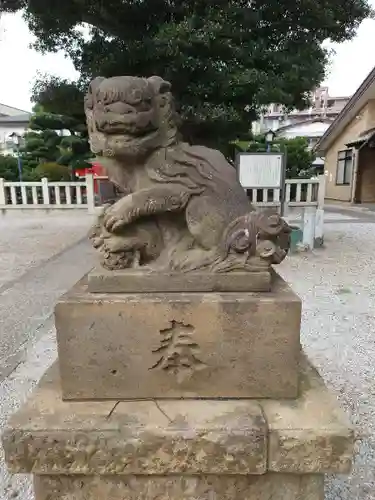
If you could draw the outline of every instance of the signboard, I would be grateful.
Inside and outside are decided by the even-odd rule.
[[[237,159],[237,165],[239,181],[242,186],[246,189],[261,188],[283,188],[285,167],[284,155],[281,153],[239,153]]]

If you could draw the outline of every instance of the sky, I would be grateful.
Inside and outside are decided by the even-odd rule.
[[[0,17],[0,53],[2,68],[2,72],[0,80],[0,103],[16,107],[25,110],[31,110],[30,91],[37,72],[47,73],[74,80],[77,75],[71,62],[65,58],[63,53],[42,55],[28,47],[33,39],[20,14],[8,14]],[[332,59],[327,77],[323,84],[329,87],[330,96],[344,96],[353,94],[364,79],[375,65],[375,54],[373,50],[375,39],[375,20],[365,20],[359,28],[356,36],[353,40],[340,44],[331,44],[336,53]],[[369,1],[375,8],[375,0]]]

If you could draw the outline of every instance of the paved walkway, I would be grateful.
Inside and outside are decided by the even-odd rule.
[[[302,342],[309,355],[351,416],[357,427],[357,455],[353,474],[348,478],[337,477],[327,481],[326,500],[375,500],[375,321],[373,312],[375,308],[375,216],[371,219],[341,213],[328,216],[329,221],[326,226],[326,247],[309,254],[302,253],[289,258],[278,268],[304,300],[302,331]],[[87,217],[56,216],[46,217],[15,220],[0,218],[0,274],[2,281],[0,285],[2,325],[0,348],[1,355],[0,372],[0,433],[10,415],[22,404],[45,370],[56,357],[52,312],[54,303],[59,295],[81,277],[94,263],[94,255],[88,244],[81,240],[91,222]],[[31,480],[26,476],[10,476],[0,463],[0,500],[32,500]]]
[[[39,335],[35,334],[52,313],[56,299],[93,265],[92,250],[85,240],[85,236],[92,222],[92,218],[79,212],[65,215],[32,216],[24,215],[0,216],[0,314],[2,326],[0,348],[0,381],[12,371],[22,358],[22,354],[28,342]],[[80,240],[84,240],[81,244],[77,244]]]
[[[94,253],[85,238],[93,219],[85,213],[78,212],[67,214],[59,214],[51,213],[47,215],[15,214],[0,216],[0,313],[1,321],[0,344],[0,434],[10,415],[21,405],[46,369],[56,357],[54,334],[53,309],[57,299],[94,265]],[[30,480],[27,476],[12,476],[4,469],[2,458],[2,449],[0,446],[0,500],[23,500],[32,499],[32,490]]]

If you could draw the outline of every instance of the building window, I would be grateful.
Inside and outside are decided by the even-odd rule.
[[[348,150],[339,151],[338,154],[337,168],[336,179],[336,185],[349,185],[351,184],[353,164],[353,153],[352,149],[346,149]]]

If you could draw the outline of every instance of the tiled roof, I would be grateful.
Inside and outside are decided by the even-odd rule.
[[[369,142],[375,135],[375,128],[371,128],[361,133],[356,137],[346,144],[346,146],[350,147],[354,146],[358,146],[365,143]]]

